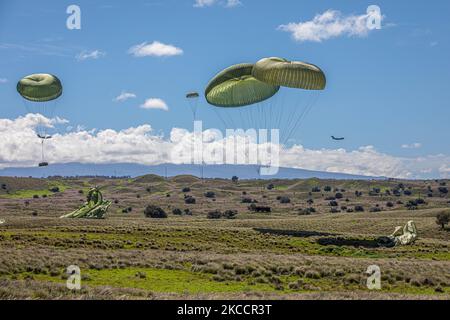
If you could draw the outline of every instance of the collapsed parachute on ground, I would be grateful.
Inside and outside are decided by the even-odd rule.
[[[205,91],[205,96],[208,103],[217,107],[241,107],[246,106],[267,100],[278,92],[280,86],[275,86],[258,80],[252,76],[253,64],[244,63],[240,64],[234,65],[218,73],[209,83]]]
[[[416,241],[418,237],[418,233],[417,228],[414,221],[408,221],[406,225],[402,227],[403,226],[397,226],[394,231],[390,236],[384,237],[379,237],[378,242],[379,246],[386,247],[390,247],[410,245]]]
[[[63,91],[63,87],[60,80],[56,76],[49,74],[32,74],[21,79],[17,84],[17,91],[24,99],[24,103],[26,108],[29,113],[39,114],[49,119],[53,117],[56,106],[55,100],[61,96]],[[48,166],[48,162],[44,161],[44,142],[52,137],[49,133],[49,127],[48,123],[41,123],[36,126],[36,133],[39,139],[41,139],[42,155],[42,160],[39,164],[39,167],[44,167]]]
[[[86,203],[77,210],[68,214],[62,216],[59,218],[75,218],[98,219],[104,219],[108,209],[112,203],[111,201],[104,201],[102,194],[98,187],[94,187],[96,188],[91,188],[87,195],[87,199]]]

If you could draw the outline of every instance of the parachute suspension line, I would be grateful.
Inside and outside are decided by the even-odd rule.
[[[41,157],[43,163],[44,161],[44,141],[46,140],[42,139],[41,140]]]
[[[215,106],[214,109],[213,109],[217,116],[223,124],[225,129],[226,129],[226,127],[227,125],[225,121],[218,110],[217,109]]]
[[[283,113],[286,113],[286,110],[283,110],[285,105],[286,97],[286,92],[284,91],[281,96],[281,101],[278,107],[275,111],[273,127],[276,129],[282,130],[281,129],[283,117]]]
[[[197,102],[191,101],[188,103],[190,104],[190,108],[192,113],[194,122],[197,120]]]
[[[296,103],[298,104],[293,104],[294,109],[292,116],[289,120],[286,126],[286,130],[281,138],[281,141],[283,145],[284,145],[289,142],[289,141],[295,130],[297,126],[297,125],[301,120],[306,111],[307,107],[299,102]]]
[[[313,95],[311,100],[306,107],[300,116],[295,123],[295,124],[291,129],[289,133],[283,142],[283,145],[290,139],[293,134],[294,131],[300,127],[303,119],[308,115],[312,108],[316,103],[319,97],[318,91],[317,93]]]
[[[295,99],[295,103],[291,104],[289,108],[285,108],[288,109],[288,114],[291,115],[287,120],[287,121],[283,123],[286,123],[285,132],[283,137],[281,137],[282,141],[284,141],[286,137],[287,139],[286,140],[290,139],[285,134],[290,132],[294,123],[298,120],[299,117],[302,117],[302,115],[305,110],[306,106],[303,102],[303,94],[299,94]]]
[[[273,109],[276,112],[280,112],[282,111],[277,109],[282,109],[282,101],[280,101],[280,97],[276,96],[274,100],[271,105],[271,113]],[[270,119],[269,119],[272,123],[273,119],[272,115]],[[274,124],[271,124],[271,129],[274,128]],[[281,92],[281,99],[283,96],[283,92]]]

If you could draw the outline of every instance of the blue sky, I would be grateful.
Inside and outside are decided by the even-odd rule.
[[[190,90],[202,92],[209,79],[217,72],[233,63],[254,62],[266,56],[279,56],[294,60],[309,61],[321,67],[327,74],[328,86],[292,138],[308,150],[334,150],[342,148],[349,152],[365,146],[372,146],[380,153],[401,159],[415,159],[443,154],[444,174],[448,168],[450,132],[448,122],[450,118],[450,78],[449,45],[450,23],[447,16],[450,9],[449,1],[305,1],[283,0],[276,1],[242,0],[235,6],[230,7],[225,0],[207,1],[203,7],[195,6],[195,0],[89,1],[42,1],[0,0],[0,118],[13,120],[25,114],[24,105],[15,91],[16,80],[29,73],[46,72],[56,74],[62,79],[65,91],[57,105],[56,115],[69,120],[72,126],[80,125],[88,129],[112,129],[117,131],[148,124],[157,132],[171,133],[172,128],[192,128],[192,117],[183,95]],[[280,25],[310,21],[329,10],[339,10],[343,17],[364,15],[370,4],[379,5],[384,16],[381,30],[373,30],[362,36],[350,36],[345,33],[320,41],[297,41],[291,33],[280,30]],[[136,57],[128,52],[134,46],[155,41],[181,49],[183,54],[161,57],[150,56]],[[72,3],[80,6],[82,14],[82,30],[66,29],[66,7]],[[207,127],[219,127],[221,122],[205,101],[200,100],[199,115]],[[161,99],[168,105],[168,111],[139,108],[148,97]],[[123,92],[133,93],[136,97],[119,103],[112,100]],[[330,139],[331,134],[348,138],[338,144]],[[98,58],[76,59],[82,54],[96,53]]]

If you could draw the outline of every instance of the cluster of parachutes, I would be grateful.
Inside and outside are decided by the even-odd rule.
[[[263,104],[278,93],[281,87],[291,88],[302,91],[299,95],[301,99],[307,92],[324,90],[326,86],[326,76],[320,68],[312,64],[298,61],[289,61],[282,58],[272,57],[262,59],[254,64],[250,63],[245,63],[233,65],[216,74],[209,82],[204,93],[207,102],[213,106],[226,111],[239,109],[239,115],[234,114],[218,115],[225,124],[224,119],[228,117],[229,121],[227,127],[238,122],[239,118],[248,120],[253,123],[252,127],[257,129],[262,127],[269,128],[271,120],[278,119],[277,125],[271,128],[282,128],[286,137],[289,137],[299,124],[312,105],[312,103],[293,103],[286,105],[282,102],[273,102],[268,105]],[[17,91],[23,97],[25,106],[29,112],[43,115],[47,118],[52,118],[55,107],[55,100],[59,98],[63,91],[63,86],[57,76],[49,74],[32,74],[21,79],[17,85]],[[44,123],[36,127],[37,137],[41,139],[42,149],[42,161],[38,166],[47,166],[44,156],[44,142],[52,137],[48,132],[48,124]],[[193,91],[186,94],[195,120],[200,96],[198,92]],[[256,115],[250,106],[256,106],[258,109]],[[248,108],[247,113],[241,111]]]
[[[276,94],[280,89],[280,87],[287,87],[308,90],[323,90],[326,85],[326,78],[324,72],[316,66],[308,63],[295,61],[290,61],[280,58],[273,57],[263,59],[254,64],[246,63],[234,65],[218,73],[209,83],[205,91],[205,95],[206,99],[211,105],[219,107],[241,107],[250,105],[261,102],[270,98]]]
[[[309,63],[297,61],[291,61],[276,57],[269,57],[254,63],[244,63],[233,65],[219,72],[211,79],[206,87],[204,95],[207,102],[214,107],[217,115],[227,128],[244,129],[252,128],[257,129],[281,129],[282,138],[287,140],[299,125],[314,103],[308,93],[324,90],[326,86],[326,75],[319,67]],[[294,102],[287,103],[284,96],[280,100],[275,99],[278,95],[281,87],[294,89]],[[195,119],[197,111],[198,101],[200,96],[198,92],[190,92],[186,94]]]

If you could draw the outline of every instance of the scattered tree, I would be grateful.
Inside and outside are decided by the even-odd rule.
[[[440,225],[443,230],[444,230],[446,225],[449,224],[450,220],[450,212],[441,212],[437,214],[436,219],[436,224]]]

